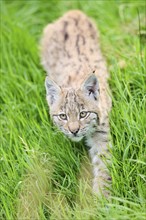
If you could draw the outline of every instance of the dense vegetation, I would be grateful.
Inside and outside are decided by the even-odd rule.
[[[146,190],[145,156],[146,142],[146,87],[145,54],[146,33],[145,20],[145,1],[72,1],[46,1],[42,0],[18,1],[1,1],[1,85],[0,89],[1,101],[1,155],[0,159],[1,173],[1,196],[0,219],[12,220],[17,219],[38,219],[42,220],[49,219],[72,219],[76,220],[87,219],[98,220],[102,219],[141,220],[146,218],[145,208]],[[101,46],[107,61],[111,77],[109,82],[112,92],[113,107],[110,117],[111,132],[113,145],[112,156],[112,163],[110,170],[113,181],[111,192],[111,196],[108,200],[91,195],[88,189],[89,187],[83,176],[87,176],[88,157],[84,143],[76,144],[72,143],[52,125],[48,112],[48,108],[45,99],[44,79],[45,74],[40,64],[39,53],[39,42],[44,26],[60,16],[66,11],[75,8],[81,9],[95,20],[101,33]],[[85,165],[84,173],[81,168]]]

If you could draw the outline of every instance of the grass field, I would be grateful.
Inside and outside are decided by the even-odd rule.
[[[1,1],[1,85],[0,89],[1,101],[1,146],[0,150],[1,154],[0,161],[1,172],[0,219],[12,220],[19,219],[60,220],[58,219],[75,220],[144,220],[146,216],[146,127],[146,84],[145,59],[146,30],[145,23],[145,1],[99,1],[70,1],[41,1],[31,0],[27,1],[21,0]],[[101,46],[108,63],[108,67],[111,75],[109,83],[112,91],[113,108],[110,117],[111,132],[113,145],[112,156],[112,163],[110,170],[113,182],[111,192],[111,196],[108,200],[91,195],[88,189],[88,182],[84,181],[82,168],[84,164],[88,165],[87,153],[83,143],[72,143],[54,128],[50,119],[46,102],[44,85],[45,73],[40,65],[39,52],[39,42],[44,26],[60,16],[66,11],[75,8],[81,9],[95,20],[101,33]]]

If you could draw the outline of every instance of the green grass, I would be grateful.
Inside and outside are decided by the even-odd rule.
[[[144,18],[145,14],[145,1],[139,1],[58,1],[1,1],[1,85],[0,89],[1,101],[1,153],[0,162],[1,172],[0,219],[12,220],[17,219],[38,219],[42,220],[49,219],[99,220],[103,219],[111,220],[115,219],[120,220],[141,220],[146,218],[145,206],[146,192],[146,174],[145,170],[146,160],[146,87],[145,56],[146,30]],[[101,34],[101,46],[108,63],[111,76],[109,83],[112,91],[113,106],[110,117],[111,132],[113,144],[112,157],[112,163],[110,170],[113,181],[111,193],[111,197],[107,200],[103,198],[98,198],[90,194],[88,182],[84,180],[81,169],[83,162],[88,166],[87,153],[83,143],[77,144],[71,142],[53,127],[48,114],[48,108],[45,99],[44,79],[45,74],[40,64],[39,51],[39,43],[44,25],[60,16],[66,11],[77,7],[95,19]]]

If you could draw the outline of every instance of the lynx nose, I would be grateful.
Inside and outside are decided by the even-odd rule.
[[[68,127],[69,127],[70,132],[75,135],[78,133],[79,129],[79,123],[77,122],[74,122],[70,123]]]
[[[75,130],[70,130],[71,133],[75,135],[78,133],[79,129],[79,128]]]

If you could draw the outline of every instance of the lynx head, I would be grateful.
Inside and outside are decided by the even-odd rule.
[[[63,88],[59,86],[47,76],[45,83],[47,95],[46,96],[48,104],[50,108],[50,113],[52,117],[54,122],[60,129],[67,136],[74,141],[79,141],[85,136],[93,132],[98,124],[98,113],[97,111],[98,107],[99,89],[98,82],[96,77],[93,73],[84,81],[80,88],[76,90],[72,88]]]

